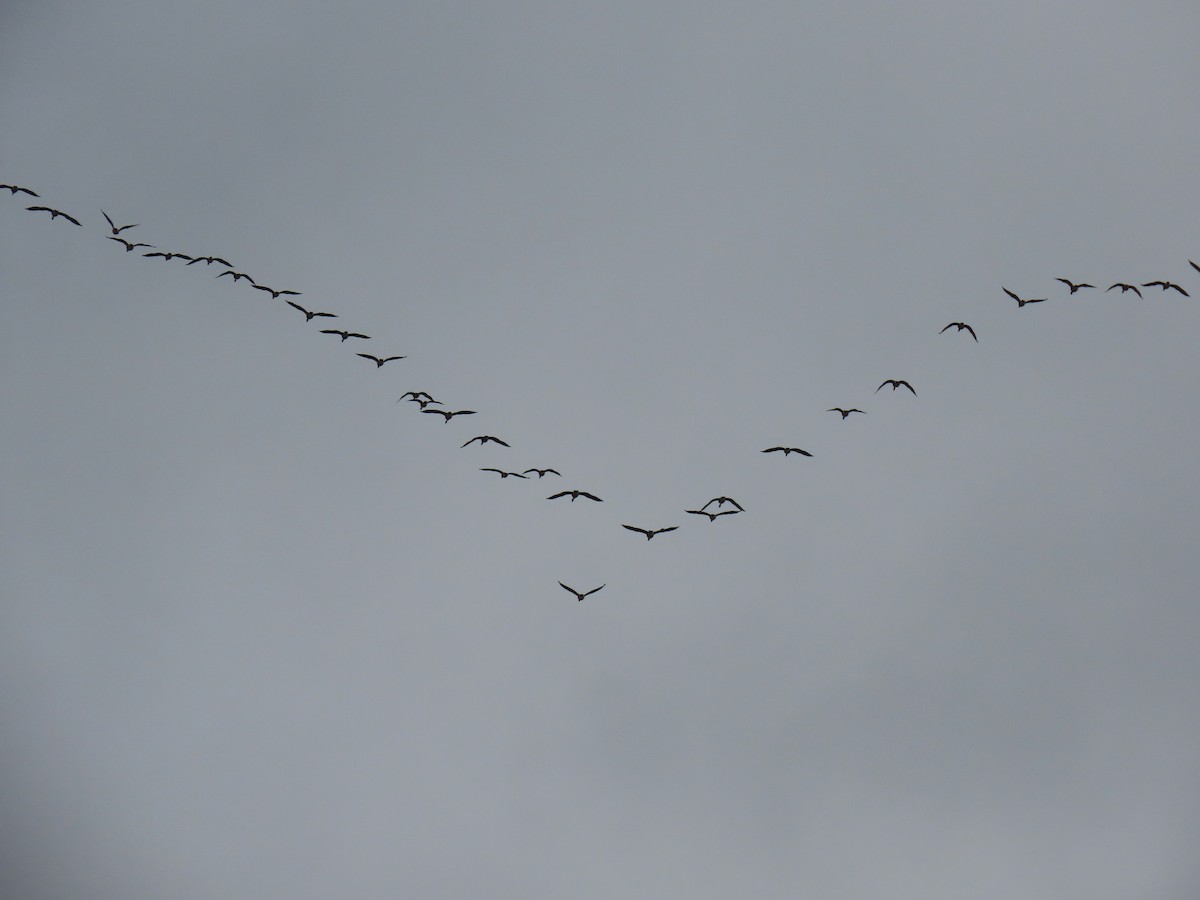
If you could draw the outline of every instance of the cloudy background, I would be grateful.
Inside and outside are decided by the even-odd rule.
[[[1192,3],[375,3],[15,2],[0,12],[0,175],[83,220],[81,229],[0,193],[0,593],[0,867],[7,896],[25,898],[499,897],[526,898],[1193,898],[1200,895],[1200,686],[1196,460],[1200,261],[1197,9]],[[217,256],[337,320],[313,320],[208,266],[141,258],[107,239],[101,208],[159,249]],[[1056,275],[1100,285],[1171,278],[1193,294],[1067,292]],[[447,424],[395,399],[409,389],[479,412]],[[712,523],[682,512],[724,493],[747,509]],[[520,482],[476,470],[555,466],[565,477]],[[543,500],[562,488],[592,490],[604,504]],[[318,332],[330,324],[373,335],[361,347]],[[619,524],[681,527],[648,543]],[[908,378],[920,396],[873,390],[885,378]],[[377,371],[355,351],[409,356]],[[759,454],[776,443],[807,448],[814,458]],[[458,446],[475,434],[497,434],[513,446]],[[1018,309],[1000,286],[1050,301]],[[557,581],[601,592],[578,604]],[[969,321],[980,342],[940,327]],[[868,410],[842,422],[831,405]]]

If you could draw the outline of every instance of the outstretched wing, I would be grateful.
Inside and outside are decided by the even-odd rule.
[[[622,527],[628,530],[640,533],[649,537],[652,532],[646,529],[641,528],[624,524],[622,524]]]
[[[578,496],[586,497],[594,501],[599,502],[603,502],[599,497],[584,491],[580,491]]]
[[[566,496],[570,496],[570,491],[563,491],[545,498],[551,500],[559,498]]]
[[[1006,288],[1002,286],[1002,290],[1010,297],[1015,300],[1019,303],[1023,302],[1019,296]]]
[[[585,597],[595,593],[602,589],[606,585],[602,584],[602,585],[596,588],[586,592],[582,595]]]
[[[916,396],[916,392],[914,388],[908,382],[903,380],[899,380],[896,384],[896,386],[903,386],[907,388]]]
[[[106,212],[101,209],[102,214],[105,219],[108,223],[114,235],[118,234],[119,232],[115,224],[112,219],[108,216]]]
[[[654,533],[658,534],[673,531],[678,529],[678,526],[670,526],[667,527],[656,529]]]

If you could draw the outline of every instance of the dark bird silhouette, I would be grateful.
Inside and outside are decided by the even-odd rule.
[[[586,592],[580,592],[570,587],[559,581],[559,585],[576,596],[578,601],[582,601],[585,597],[595,593],[605,587],[605,584]]]
[[[1129,291],[1133,291],[1139,298],[1143,298],[1141,292],[1136,286],[1125,283],[1115,283],[1108,288],[1105,292],[1107,292],[1119,287],[1121,290],[1122,294]]]
[[[536,472],[541,480],[547,473],[551,473],[557,476],[561,477],[561,473],[552,468],[539,469],[535,468],[531,468],[523,471],[527,475],[532,472]]]
[[[123,231],[134,227],[138,227],[138,224],[133,224],[121,226],[116,226],[111,217],[101,209],[102,214],[108,223],[111,229],[113,235],[118,235]]]
[[[700,508],[705,511],[712,503],[717,503],[719,510],[727,503],[735,507],[737,511],[744,511],[744,509],[735,499],[724,496],[711,499]]]
[[[159,257],[166,261],[176,258],[187,260],[192,260],[191,256],[180,253],[170,252],[155,251],[153,252],[143,254],[144,257]]]
[[[23,193],[36,198],[40,198],[39,194],[27,188],[21,186],[6,184],[0,184],[0,189],[6,189],[10,190],[11,195],[15,196],[19,192]]]
[[[82,223],[72,216],[58,210],[43,206],[31,206],[26,208],[29,211],[45,211],[50,213],[52,220],[58,217],[62,217],[74,224],[82,227]]]
[[[510,445],[504,441],[491,435],[477,435],[461,445],[464,448],[477,440],[481,446],[490,442],[494,442],[506,447],[510,447]]]
[[[902,385],[907,388],[916,396],[916,392],[910,384],[904,380],[890,379],[885,381],[876,389],[876,393],[885,386],[891,384],[893,392],[900,386]]]
[[[953,322],[946,325],[939,333],[943,333],[952,327],[956,327],[958,332],[965,330],[978,342],[977,336],[973,328],[968,324],[961,322]]]
[[[251,285],[255,285],[255,281],[252,277],[245,273],[237,272],[229,269],[217,275],[216,278],[227,276],[232,276],[235,283],[242,279],[249,281]]]
[[[129,252],[137,248],[142,247],[154,249],[155,245],[151,245],[147,243],[139,242],[131,242],[124,238],[113,236],[105,236],[110,240],[121,243],[125,247],[125,252]]]
[[[370,354],[358,353],[355,355],[374,361],[378,369],[381,367],[387,362],[406,358],[406,356],[392,356],[385,358],[381,358]]]
[[[527,476],[521,473],[505,471],[495,468],[481,468],[480,471],[499,473],[502,479],[512,476],[517,478],[526,479]]]
[[[274,299],[282,295],[294,296],[298,296],[302,294],[302,292],[291,290],[276,290],[267,286],[258,284],[254,284],[254,288],[260,290],[270,293]]]
[[[232,268],[232,263],[222,258],[213,256],[197,256],[187,263],[189,266],[203,261],[206,265],[211,265],[214,263],[219,263],[227,267]]]
[[[425,414],[436,414],[444,416],[444,422],[448,423],[454,416],[463,415],[476,414],[476,411],[470,410],[458,410],[454,411],[438,410],[431,410],[422,408],[421,412]],[[429,402],[441,402],[439,401],[426,401]]]
[[[1034,303],[1045,302],[1047,298],[1032,298],[1024,299],[1006,288],[1002,287],[1002,290],[1010,297],[1018,302],[1018,306],[1021,307],[1029,303]]]
[[[434,400],[420,399],[418,398],[414,400],[410,398],[410,402],[417,402],[423,412],[426,408],[426,407],[432,404],[442,404],[442,401]]]
[[[546,498],[549,500],[557,499],[566,496],[570,496],[572,504],[578,497],[585,497],[597,502],[603,502],[602,499],[588,492],[577,490],[570,490],[557,493]]]
[[[1080,288],[1095,288],[1094,285],[1087,283],[1074,283],[1065,278],[1058,277],[1054,280],[1058,280],[1068,286],[1070,290],[1070,294],[1075,294]]]
[[[341,341],[344,342],[349,338],[370,339],[370,336],[363,334],[334,329],[324,329],[319,333],[325,333],[338,335],[341,337]]]
[[[783,452],[785,456],[789,455],[794,452],[807,457],[812,457],[811,453],[805,450],[798,448],[777,446],[759,451],[763,453]]]
[[[332,313],[324,312],[311,311],[290,300],[285,302],[290,306],[305,314],[307,322],[316,317],[337,317],[337,315]]]
[[[407,399],[420,402],[422,398],[428,401],[433,401],[434,399],[428,392],[422,391],[408,391],[399,398],[397,402]]]
[[[699,510],[685,510],[686,513],[707,516],[711,524],[718,517],[728,515],[735,515],[739,513],[739,510],[734,509],[715,512],[710,512],[703,509]]]
[[[855,408],[848,409],[838,408],[831,408],[826,411],[832,411],[839,412],[844,421],[851,413],[856,413],[867,414],[863,410]]]
[[[676,530],[679,526],[673,526],[656,529],[648,529],[622,524],[625,529],[644,534],[648,540],[652,539],[655,535]]]
[[[1161,287],[1163,292],[1173,289],[1177,291],[1184,296],[1190,297],[1190,294],[1179,285],[1168,281],[1158,280],[1141,284],[1145,287],[1157,286]]]

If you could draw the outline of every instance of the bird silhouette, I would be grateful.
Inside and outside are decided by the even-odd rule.
[[[61,211],[43,206],[32,206],[25,208],[29,211],[45,211],[50,213],[52,220],[58,217],[63,217],[68,221],[78,226],[82,227],[82,223],[72,216]]]
[[[458,410],[454,411],[438,410],[423,409],[422,407],[421,412],[425,414],[436,414],[444,416],[444,422],[448,423],[454,416],[463,415],[476,414],[475,410]],[[441,402],[439,401],[426,401],[429,402]]]
[[[777,446],[759,451],[762,453],[783,452],[785,456],[789,455],[794,452],[807,457],[812,457],[813,455],[809,452],[800,448]]]
[[[1148,287],[1157,286],[1161,287],[1163,292],[1173,288],[1185,297],[1190,297],[1190,294],[1179,285],[1168,281],[1157,280],[1151,282],[1142,284],[1143,287]]]
[[[1070,290],[1070,294],[1075,294],[1080,288],[1095,288],[1094,285],[1087,283],[1074,283],[1065,278],[1058,277],[1054,279],[1063,283],[1068,286]]]
[[[739,510],[734,509],[715,512],[710,512],[703,509],[699,510],[685,510],[686,513],[707,516],[710,522],[721,516],[732,515],[739,514]]]
[[[408,391],[399,398],[397,402],[407,399],[420,402],[423,397],[427,401],[432,401],[435,399],[428,392],[422,391]]]
[[[1105,292],[1107,292],[1119,287],[1121,290],[1122,294],[1131,291],[1141,298],[1142,298],[1141,291],[1135,285],[1124,283],[1115,283],[1108,288]]]
[[[720,510],[727,503],[735,507],[737,511],[744,511],[744,508],[733,498],[725,496],[721,496],[712,499],[702,506],[701,509],[705,510],[715,502]]]
[[[916,390],[905,380],[890,379],[885,381],[876,389],[876,393],[885,386],[891,384],[893,392],[900,386],[902,385],[907,388],[916,396]]]
[[[192,260],[191,256],[185,254],[174,252],[169,252],[156,251],[143,254],[144,257],[159,257],[166,261],[176,258],[187,260]]]
[[[537,468],[531,468],[523,471],[527,475],[535,471],[538,475],[539,479],[543,478],[547,473],[551,473],[557,476],[561,477],[561,473],[552,468],[539,469]]]
[[[249,281],[251,285],[255,285],[255,281],[252,277],[245,273],[233,271],[232,268],[221,273],[216,276],[217,279],[228,275],[233,277],[234,283],[242,279]]]
[[[219,263],[227,267],[232,268],[232,263],[222,258],[213,256],[197,256],[187,263],[189,266],[203,261],[207,265],[211,265],[214,263]]]
[[[504,441],[491,435],[477,435],[461,445],[464,448],[472,443],[478,441],[482,446],[490,442],[496,443],[506,447],[510,447],[510,445]]]
[[[11,195],[15,196],[19,192],[23,193],[36,198],[40,198],[40,195],[32,190],[18,185],[0,184],[0,189],[6,189],[10,190]]]
[[[578,601],[582,601],[585,597],[595,593],[602,589],[606,585],[604,584],[594,589],[584,592],[580,592],[559,581],[559,585],[576,596]]]
[[[977,336],[973,328],[968,324],[961,322],[953,322],[946,325],[938,334],[943,333],[952,327],[956,327],[958,332],[965,330],[969,332],[972,337],[978,342]]]
[[[364,334],[334,329],[324,329],[319,333],[324,333],[338,335],[341,337],[341,341],[344,342],[349,338],[370,339],[370,336]]]
[[[310,311],[299,304],[290,300],[285,302],[290,306],[305,314],[306,318],[306,322],[315,317],[337,317],[336,314],[325,312]]]
[[[110,240],[120,243],[124,246],[125,252],[129,252],[137,248],[142,247],[154,249],[155,245],[151,245],[147,243],[139,242],[131,242],[124,238],[113,236],[105,236]]]
[[[1002,290],[1010,297],[1018,302],[1018,306],[1021,307],[1029,303],[1034,303],[1045,302],[1047,298],[1032,298],[1024,299],[1020,297],[1015,293],[1002,286]]]
[[[378,369],[381,367],[387,362],[406,358],[406,356],[392,356],[385,358],[381,358],[370,354],[358,353],[355,355],[374,361]]]
[[[852,413],[856,413],[867,414],[863,410],[855,408],[848,409],[838,408],[831,408],[826,411],[831,411],[840,412],[843,421]]]
[[[578,498],[582,496],[597,502],[603,502],[601,498],[585,491],[575,490],[570,490],[557,493],[546,498],[549,500],[557,499],[566,496],[570,496],[572,504]]]
[[[480,468],[480,471],[500,473],[501,478],[504,479],[510,476],[523,479],[527,479],[527,476],[521,473],[505,471],[495,468]]]
[[[254,284],[254,288],[260,290],[270,293],[274,299],[282,295],[293,296],[298,296],[302,294],[302,292],[291,290],[276,290],[267,286],[258,284]]]
[[[131,224],[117,227],[111,218],[101,209],[102,214],[108,223],[111,229],[113,235],[118,235],[123,231],[134,227],[138,227],[138,224]]]
[[[679,526],[673,526],[656,529],[648,529],[622,524],[622,527],[628,530],[644,534],[648,540],[652,539],[655,535],[676,530]]]

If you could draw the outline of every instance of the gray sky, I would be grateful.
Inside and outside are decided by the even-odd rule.
[[[1200,235],[1196,234],[1200,10],[1189,4],[896,4],[508,3],[24,3],[0,12],[0,181],[29,186],[85,227],[24,211],[35,200],[0,192],[4,327],[0,334],[0,713],[0,872],[19,898],[507,897],[518,898],[1193,898],[1200,895],[1200,752],[1196,446]],[[215,255],[335,319],[313,320],[209,267],[144,258],[107,240],[101,208],[158,249]],[[395,398],[417,389],[479,414],[444,424]],[[682,512],[723,494],[747,509],[712,523]],[[478,467],[557,467],[563,479],[502,480]],[[1191,291],[1122,296],[1107,285],[1162,278]],[[543,500],[566,487],[594,491],[604,504]],[[318,332],[330,325],[372,334],[361,347]],[[908,378],[920,396],[873,390],[886,378]],[[648,542],[618,526],[680,527]],[[354,352],[409,356],[377,371]],[[556,582],[606,589],[578,604]],[[775,444],[807,448],[813,459],[758,453]],[[513,446],[458,446],[475,434],[497,434]],[[980,340],[938,330],[951,320],[972,323]],[[1049,301],[1018,309],[1000,287]],[[1070,297],[1055,276],[1099,285]],[[843,423],[829,406],[865,408]]]

